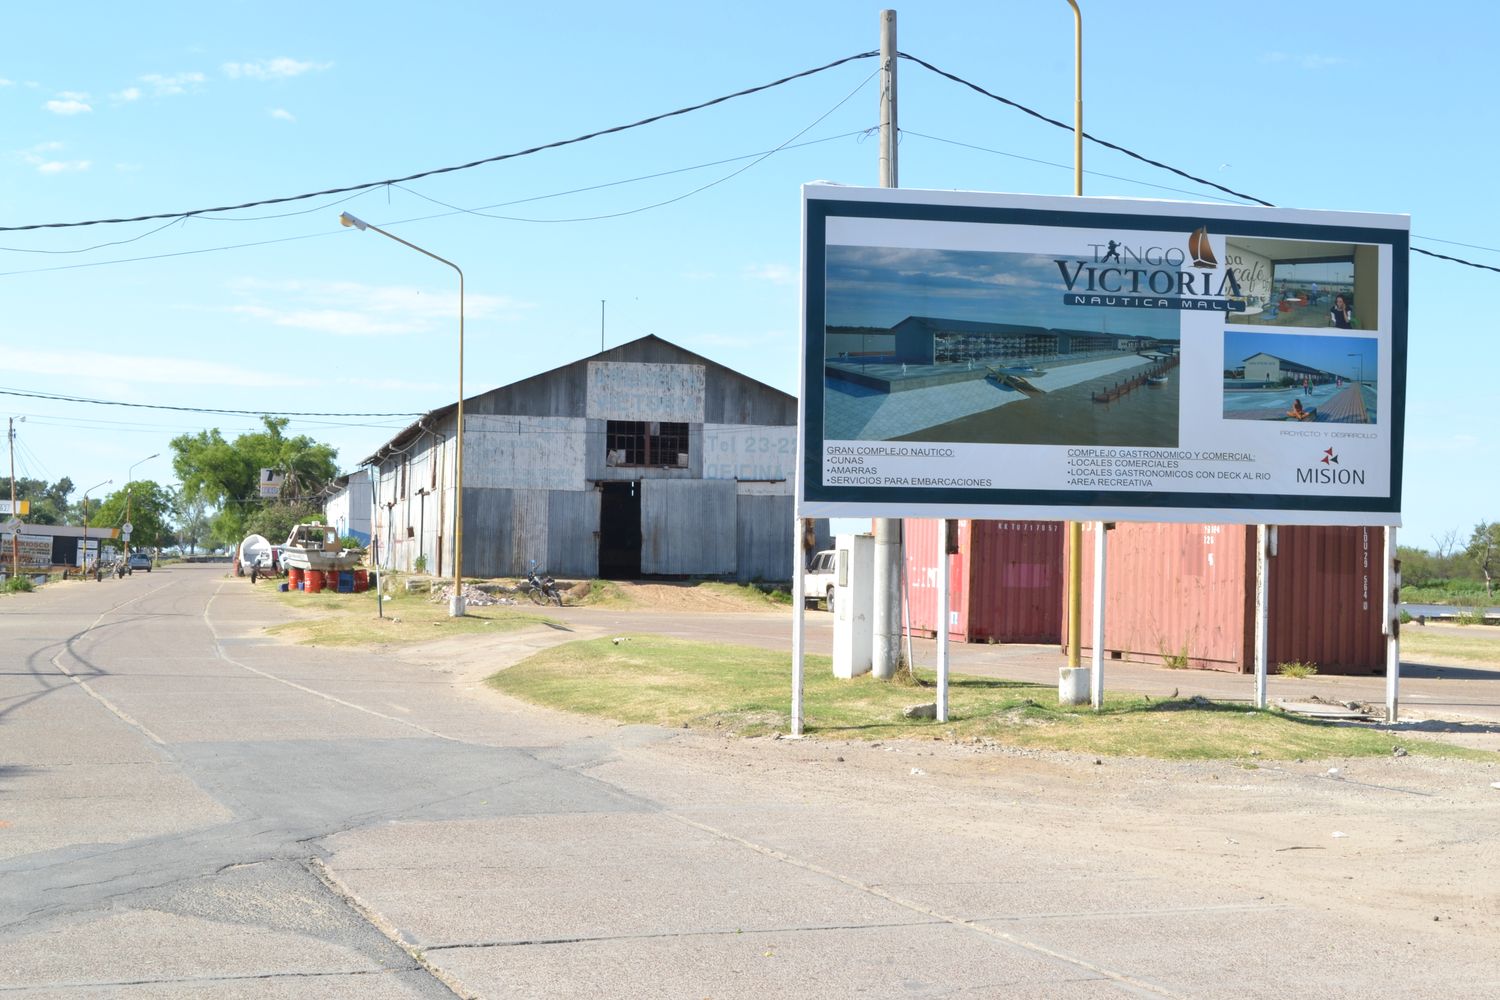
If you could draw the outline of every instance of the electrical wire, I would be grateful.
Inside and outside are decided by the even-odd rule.
[[[1031,157],[945,138],[902,129],[901,134],[987,153],[1009,158],[1070,171],[1074,169],[1073,165]],[[1089,175],[1181,194],[1193,195],[1227,203],[1229,199],[1211,195],[1204,195],[1200,192],[1148,182],[1142,180],[1090,170],[1083,171]]]
[[[235,211],[267,205],[282,204],[331,195],[362,191],[470,169],[484,165],[527,156],[638,128],[674,117],[684,115],[820,73],[859,59],[876,57],[879,51],[867,51],[839,59],[821,66],[789,75],[768,83],[748,88],[693,105],[654,115],[631,123],[614,126],[574,137],[450,166],[431,169],[400,177],[275,198],[263,199],[238,204],[182,211],[142,215],[126,218],[97,219],[76,222],[32,224],[19,226],[0,226],[0,232],[25,231],[52,228],[69,228],[193,217],[210,213]]]
[[[423,412],[410,411],[377,413],[256,410],[178,406],[174,405],[138,403],[23,391],[11,389],[0,388],[1,395],[56,401],[135,408],[165,410],[178,412],[206,413],[245,416],[328,417],[352,418],[357,417],[389,418],[394,417],[413,417],[424,416]]]
[[[1273,203],[1252,195],[1246,194],[1189,173],[1083,131],[1082,137],[1100,145],[1205,186],[1213,188],[1237,198],[1266,207],[1276,207]],[[1072,132],[1074,127],[1010,99],[994,94],[974,83],[943,70],[915,56],[900,51],[898,56],[916,63],[938,75],[969,88],[984,96],[1059,128]],[[1476,268],[1500,273],[1500,268],[1426,250],[1416,247],[1408,247],[1412,252]]]
[[[1127,148],[1094,136],[1084,130],[1083,138],[1199,184],[1214,188],[1231,196],[1267,207],[1276,207],[1269,202],[1188,173],[1180,169],[1150,158]],[[1042,121],[1071,132],[1074,127],[1010,99],[994,94],[974,83],[941,69],[915,56],[902,52],[898,56],[913,62],[938,75],[969,88],[993,100],[1014,108]]]
[[[394,186],[440,206],[468,214],[506,221],[529,223],[573,223],[599,221],[624,217],[677,203],[724,183],[755,167],[771,156],[787,148],[797,139],[825,120],[850,100],[879,74],[878,68],[831,108],[785,141],[725,175],[691,190],[667,199],[632,209],[612,213],[570,218],[542,219],[502,216],[483,211],[464,209],[413,191],[401,185]]]
[[[449,211],[391,221],[381,224],[388,227],[441,219],[472,212],[481,213],[490,209],[565,196],[683,173],[747,159],[763,158],[768,151],[757,152],[584,187],[481,206],[476,209],[455,208]],[[339,230],[323,230],[318,232],[214,247],[207,247],[149,255],[8,271],[0,271],[0,278],[147,261],[257,247],[344,234]],[[857,130],[783,146],[768,152],[788,151],[865,134],[869,130]],[[399,184],[392,184],[396,189],[439,204],[443,204]],[[289,213],[299,215],[307,212]]]

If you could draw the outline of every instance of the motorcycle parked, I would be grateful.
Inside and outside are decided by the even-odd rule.
[[[533,560],[528,571],[527,580],[527,593],[534,604],[543,605],[553,602],[559,607],[563,606],[562,594],[551,576],[539,574],[535,560]]]

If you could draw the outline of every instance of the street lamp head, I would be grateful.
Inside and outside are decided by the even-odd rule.
[[[340,223],[346,227],[353,227],[359,230],[364,231],[368,228],[368,224],[347,212],[343,212],[340,216]]]

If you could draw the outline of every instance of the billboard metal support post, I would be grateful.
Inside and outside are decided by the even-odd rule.
[[[794,516],[794,537],[792,594],[793,606],[792,641],[792,699],[790,727],[792,736],[802,736],[804,727],[803,700],[805,648],[805,584],[806,556],[804,542],[805,527],[802,520]]]
[[[1102,710],[1103,697],[1105,592],[1107,543],[1107,530],[1104,522],[1095,522],[1093,596],[1092,663],[1090,679],[1090,699],[1092,708],[1096,711]]]
[[[936,639],[937,683],[936,722],[947,722],[949,714],[949,672],[950,560],[949,536],[954,523],[948,519],[939,522],[941,529],[939,545]]]
[[[1383,575],[1383,632],[1386,637],[1386,721],[1391,724],[1398,721],[1398,705],[1400,665],[1399,644],[1399,612],[1400,562],[1396,555],[1397,531],[1396,527],[1385,527],[1385,555]]]
[[[1269,556],[1272,529],[1260,523],[1256,528],[1254,653],[1255,687],[1255,706],[1259,709],[1268,708],[1267,681],[1268,666]]]

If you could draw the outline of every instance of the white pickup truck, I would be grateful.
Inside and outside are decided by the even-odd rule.
[[[815,607],[820,599],[825,601],[829,612],[834,610],[834,592],[837,575],[837,551],[830,549],[817,552],[810,561],[804,577],[804,601]]]

